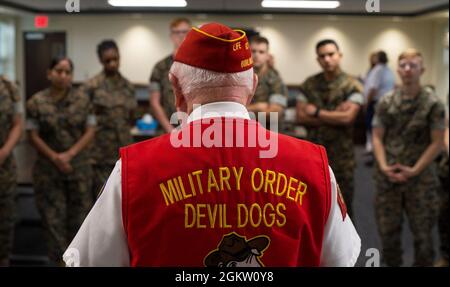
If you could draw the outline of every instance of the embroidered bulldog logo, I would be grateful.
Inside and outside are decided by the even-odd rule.
[[[263,235],[255,237],[247,241],[245,237],[232,232],[232,233],[225,235],[218,246],[218,248],[210,252],[204,259],[204,265],[208,267],[262,267],[265,265],[261,262],[260,258],[268,247],[270,243],[269,237]]]

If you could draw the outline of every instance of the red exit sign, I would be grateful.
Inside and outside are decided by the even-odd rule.
[[[35,28],[47,28],[48,26],[48,16],[44,15],[37,15],[36,17],[35,15],[34,24]]]

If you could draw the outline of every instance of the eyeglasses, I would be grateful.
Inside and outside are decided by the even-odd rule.
[[[419,65],[415,63],[407,62],[400,62],[399,64],[399,68],[404,70],[405,69],[408,67],[412,70],[414,69],[418,69]]]
[[[171,34],[176,35],[184,35],[188,33],[190,31],[188,30],[171,30]]]

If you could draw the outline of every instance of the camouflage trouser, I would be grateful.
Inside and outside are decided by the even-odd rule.
[[[402,246],[401,241],[403,217],[405,211],[413,237],[414,243],[414,266],[432,266],[434,258],[434,253],[432,235],[432,229],[437,220],[438,210],[438,196],[437,191],[439,184],[431,177],[422,176],[420,180],[412,180],[405,184],[393,184],[386,180],[376,179],[375,211],[379,234],[381,239],[383,252],[382,259],[385,264],[389,266],[400,266],[403,264],[402,259]]]
[[[442,181],[442,188],[440,192],[440,196],[441,202],[438,222],[439,234],[441,244],[440,249],[442,257],[448,260],[449,258],[449,200],[449,181],[448,177]]]
[[[347,212],[350,217],[354,222],[353,214],[353,210],[352,206],[353,202],[354,186],[354,182],[353,169],[348,170],[343,168],[341,169],[340,170],[338,166],[335,171],[333,168],[333,172],[335,175],[337,183],[338,184],[345,202],[347,208]]]
[[[449,173],[448,175],[449,168],[449,164],[448,157],[446,154],[439,165],[440,173],[440,180],[441,184],[440,195],[440,209],[438,223],[439,233],[441,245],[440,248],[441,256],[448,260],[449,256]]]
[[[13,237],[16,215],[15,211],[16,187],[16,175],[14,166],[11,160],[6,160],[0,168],[0,262],[7,260],[11,252],[13,243]]]
[[[92,196],[94,201],[96,200],[102,188],[106,183],[106,182],[110,175],[115,165],[113,164],[105,164],[103,165],[94,165],[93,168],[93,178],[92,183],[93,181]]]
[[[88,213],[92,205],[91,188],[92,188],[91,179],[92,168],[89,166],[78,167],[71,175],[63,175],[53,168],[39,169],[36,165],[33,179],[37,206],[40,214],[45,231],[49,256],[50,260],[56,263],[61,263],[63,253],[71,242]]]

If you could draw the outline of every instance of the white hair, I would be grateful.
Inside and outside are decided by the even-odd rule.
[[[242,72],[232,73],[220,73],[195,67],[179,62],[174,62],[169,72],[174,75],[177,79],[182,92],[184,95],[191,96],[202,95],[214,93],[214,95],[219,96],[224,95],[231,89],[241,88],[246,90],[243,94],[249,95],[253,89],[253,68],[247,70]]]

